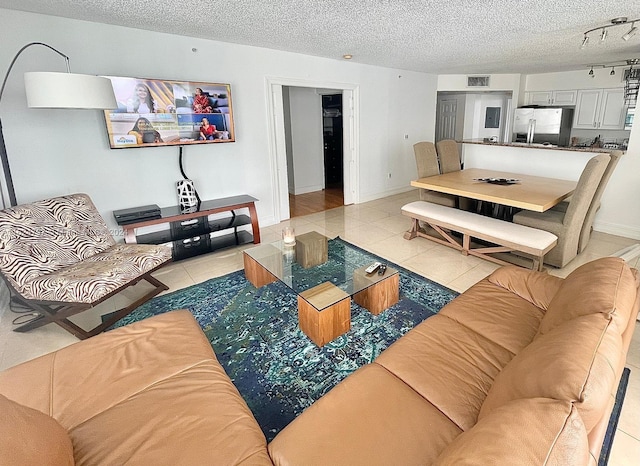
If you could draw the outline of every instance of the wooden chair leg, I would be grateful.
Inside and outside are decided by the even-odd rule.
[[[168,287],[161,282],[150,275],[144,277],[145,280],[155,287],[143,296],[128,306],[121,309],[115,312],[101,324],[86,332],[86,336],[82,339],[96,335],[102,332],[124,317],[131,313],[134,310],[160,293],[168,289]]]

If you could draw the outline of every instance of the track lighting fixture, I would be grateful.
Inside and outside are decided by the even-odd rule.
[[[631,108],[635,108],[640,88],[640,68],[636,67],[640,64],[640,57],[601,64],[595,64],[585,65],[589,67],[588,76],[595,79],[595,70],[602,68],[611,68],[608,76],[615,76],[616,74],[615,67],[622,67],[623,69],[622,73],[625,90],[624,96],[626,105]]]
[[[608,28],[619,26],[631,23],[631,28],[623,35],[621,37],[624,41],[628,41],[631,38],[637,33],[638,29],[635,25],[635,22],[640,22],[640,18],[629,21],[627,17],[619,17],[611,19],[609,24],[591,29],[585,32],[582,40],[581,48],[585,48],[589,41],[589,34],[595,31],[600,31],[600,42],[605,42],[608,36]]]

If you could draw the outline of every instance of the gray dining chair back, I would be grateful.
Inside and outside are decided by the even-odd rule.
[[[423,178],[440,174],[439,169],[437,152],[434,143],[427,141],[424,141],[414,144],[414,153],[416,161],[418,178]],[[455,207],[458,205],[456,196],[424,189],[420,189],[419,192],[421,200],[451,207]]]
[[[436,147],[439,160],[440,168],[442,174],[461,170],[461,160],[458,145],[455,141],[450,139],[448,140],[442,140],[436,143]]]
[[[578,244],[582,228],[588,211],[598,187],[610,160],[609,154],[603,154],[591,158],[586,165],[579,179],[566,211],[548,210],[543,212],[522,211],[513,216],[513,222],[519,224],[548,231],[558,236],[558,243],[550,252],[545,255],[545,263],[558,267],[563,267],[578,255]]]

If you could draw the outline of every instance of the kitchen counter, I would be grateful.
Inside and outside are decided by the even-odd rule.
[[[505,143],[493,142],[486,142],[480,139],[473,139],[469,140],[455,141],[464,144],[472,144],[496,146],[514,147],[523,148],[568,151],[582,152],[601,153],[609,153],[615,149],[594,148],[588,147],[561,147],[553,145],[549,145],[533,143],[533,144],[512,142]]]

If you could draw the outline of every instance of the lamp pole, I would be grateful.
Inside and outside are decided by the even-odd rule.
[[[3,132],[1,118],[0,120],[0,157],[6,185],[6,189],[9,197],[10,206],[16,206],[17,202],[11,173],[9,163]],[[24,50],[35,45],[40,45],[49,48],[64,58],[66,62],[67,72],[70,74],[69,57],[64,54],[53,47],[47,44],[40,42],[32,42],[22,47],[16,54],[12,60],[4,77],[0,91],[0,103],[2,102],[2,98],[9,75],[17,59]],[[7,207],[6,203],[4,189],[2,192],[3,207]]]

